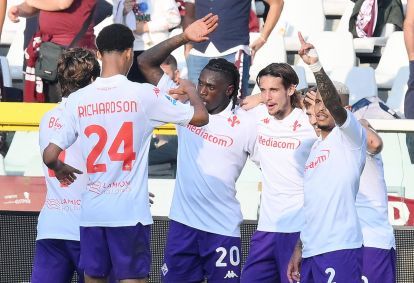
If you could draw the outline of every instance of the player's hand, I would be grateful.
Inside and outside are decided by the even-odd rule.
[[[135,0],[125,0],[124,3],[123,15],[125,15],[129,13],[133,8],[136,3]]]
[[[137,21],[136,26],[136,30],[134,31],[135,33],[140,35],[144,33],[148,32],[148,24],[147,22]]]
[[[83,174],[83,172],[65,163],[58,161],[58,163],[55,169],[54,170],[56,177],[62,185],[69,185],[74,182],[77,178],[75,174]]]
[[[250,47],[251,53],[251,60],[253,63],[255,55],[258,50],[266,43],[266,41],[261,35],[260,37],[256,39],[253,43],[251,43],[249,47]]]
[[[310,105],[314,106],[315,104],[316,95],[316,91],[312,90],[310,91],[308,91],[305,95],[305,96],[304,100],[310,104]]]
[[[287,274],[288,279],[290,283],[299,282],[300,280],[300,273],[302,257],[302,253],[301,246],[297,245],[292,255],[288,265]]]
[[[15,6],[11,6],[8,11],[8,18],[14,23],[16,23],[20,21],[19,18],[19,10],[18,6],[14,5]]]
[[[311,44],[306,42],[300,32],[298,32],[298,35],[301,46],[300,50],[298,52],[299,55],[306,64],[311,65],[316,63],[320,60],[319,59],[314,46]]]
[[[184,34],[185,38],[189,41],[197,42],[201,42],[205,41],[209,39],[207,35],[214,31],[217,28],[218,24],[218,16],[211,13],[209,13],[209,14],[202,18],[194,22],[190,25],[184,30]]]
[[[149,192],[149,201],[150,205],[154,204],[154,200],[152,200],[156,197],[155,196],[153,193]]]
[[[261,94],[257,94],[253,95],[247,96],[242,99],[239,100],[239,105],[240,105],[242,109],[246,110],[246,111],[254,108],[263,102]]]
[[[190,92],[196,93],[196,90],[194,85],[191,81],[184,79],[178,79],[177,81],[179,86],[177,88],[169,90],[169,93],[173,98],[178,100],[184,103],[189,100],[188,96]]]

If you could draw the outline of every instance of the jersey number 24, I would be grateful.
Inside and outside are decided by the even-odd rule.
[[[124,122],[119,130],[108,151],[108,156],[111,161],[122,161],[122,171],[131,171],[132,167],[132,161],[136,159],[136,154],[133,150],[133,122]],[[96,163],[96,161],[103,151],[108,140],[107,132],[105,128],[99,125],[90,125],[83,131],[88,138],[93,134],[97,134],[99,139],[87,157],[86,163],[87,173],[107,172],[107,167],[105,163]],[[123,152],[119,152],[119,149],[123,142]]]

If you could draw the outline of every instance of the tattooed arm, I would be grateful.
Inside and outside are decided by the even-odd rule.
[[[163,71],[160,67],[161,63],[166,59],[171,52],[180,46],[191,41],[200,42],[208,40],[207,35],[214,31],[218,25],[218,15],[209,14],[201,19],[196,21],[186,28],[184,32],[178,35],[166,40],[143,52],[137,59],[139,67],[149,83],[157,85],[163,75]]]
[[[334,118],[335,122],[338,126],[342,126],[345,122],[347,118],[347,113],[342,104],[340,98],[334,85],[320,64],[318,57],[316,53],[312,44],[306,43],[301,34],[299,32],[299,37],[301,44],[301,49],[299,50],[299,54],[304,62],[309,65],[313,72],[316,80],[318,90],[321,96],[325,106],[329,111]]]

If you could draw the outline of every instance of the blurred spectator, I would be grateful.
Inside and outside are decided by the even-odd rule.
[[[408,83],[408,89],[406,93],[404,107],[404,113],[406,118],[410,119],[414,119],[414,0],[408,0],[407,5],[407,11],[406,18],[404,22],[404,33],[405,43],[409,59],[409,69],[410,71]],[[411,163],[414,164],[414,133],[407,133],[406,138],[407,145],[410,155]]]
[[[134,33],[135,38],[134,45],[134,56],[135,58],[144,51],[164,40],[168,38],[169,34],[169,30],[179,25],[181,21],[181,18],[175,0],[114,0],[114,22],[124,24],[130,28]],[[128,74],[128,79],[132,81],[141,83],[145,82],[145,78],[138,67],[137,61],[133,59],[133,64]]]
[[[401,0],[350,0],[355,3],[355,4],[349,23],[349,30],[353,35],[355,37],[363,37],[380,36],[386,24],[390,23],[396,26],[396,30],[402,30],[403,26],[404,15]]]
[[[25,54],[27,67],[26,70],[24,92],[24,101],[29,102],[57,102],[61,100],[60,88],[57,81],[51,82],[42,80],[34,75],[34,65],[36,61],[38,48],[41,42],[45,42],[49,41],[62,46],[69,46],[93,12],[96,4],[96,0],[75,0],[43,1],[27,0],[20,4],[12,7],[8,10],[8,15],[11,21],[18,22],[20,17],[24,17],[28,18],[37,15],[39,16],[39,30],[28,44]],[[93,23],[91,23],[81,39],[76,43],[74,47],[82,47],[95,49],[93,27]]]
[[[176,135],[154,135],[151,141],[150,149],[149,154],[149,165],[163,164],[168,163],[172,165],[171,168],[174,171],[170,173],[172,173],[175,177],[175,171],[177,159],[177,155],[178,141]],[[160,66],[164,73],[170,77],[174,82],[178,83],[178,79],[180,78],[180,74],[177,65],[177,61],[173,55],[169,55],[163,62]]]
[[[1,133],[0,131],[0,156],[1,154],[4,158],[8,150],[8,146],[6,141],[7,137],[7,133],[2,131]]]
[[[176,165],[177,159],[177,155],[178,141],[176,135],[154,135],[154,136],[151,142],[149,153],[149,165],[162,164],[167,163],[171,163],[172,165]]]
[[[218,1],[186,0],[186,15],[183,24],[183,29],[195,20],[203,17],[210,12],[219,15],[220,24],[215,32],[211,34],[208,41],[192,45],[188,44],[186,46],[187,63],[189,72],[189,78],[193,83],[197,84],[199,75],[201,71],[211,58],[223,58],[234,63],[239,70],[241,77],[241,96],[247,95],[248,88],[249,72],[251,61],[251,56],[265,44],[279,17],[283,7],[283,0],[265,0],[269,6],[268,16],[259,38],[249,46],[249,15],[251,8],[251,0],[234,0]]]
[[[1,39],[2,30],[5,18],[7,4],[7,0],[4,0],[0,1],[0,37]]]
[[[260,24],[255,12],[251,9],[250,11],[249,18],[249,32],[259,32],[260,30]]]
[[[95,26],[97,25],[105,19],[110,16],[112,16],[113,7],[112,6],[108,1],[104,0],[97,0],[96,3],[96,8],[93,17],[93,22]],[[24,40],[23,49],[25,49],[32,38],[38,29],[38,17],[37,15],[26,19],[26,23],[24,33]],[[25,70],[26,66],[25,62],[24,60],[23,70]]]
[[[173,55],[169,55],[163,62],[160,66],[164,73],[168,75],[174,82],[178,83],[177,81],[180,77],[180,72],[178,69],[177,65],[177,61]]]

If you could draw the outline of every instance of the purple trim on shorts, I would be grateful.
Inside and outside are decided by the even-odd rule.
[[[81,253],[80,260],[80,264],[84,269],[86,274],[91,277],[101,278],[108,277],[112,267],[113,277],[118,280],[125,279],[141,279],[149,276],[151,262],[150,241],[150,225],[143,225],[139,222],[136,226],[114,227],[80,227]]]
[[[250,251],[242,272],[241,282],[247,283],[264,282],[288,283],[287,272],[287,267],[295,246],[299,238],[300,233],[286,233],[270,232],[256,231],[251,238]]]
[[[164,263],[161,270],[163,281],[167,283],[196,282],[203,281],[206,277],[209,283],[220,282],[239,282],[240,277],[241,247],[241,241],[239,237],[224,236],[199,230],[185,225],[170,219],[170,225],[167,237],[167,241],[164,259]]]
[[[65,283],[70,283],[76,270],[78,274],[78,282],[83,283],[84,281],[83,274],[83,270],[79,267],[80,247],[79,241],[55,239],[43,239],[41,240],[37,240],[35,246],[35,251],[31,281],[33,283],[54,283],[58,282]]]

